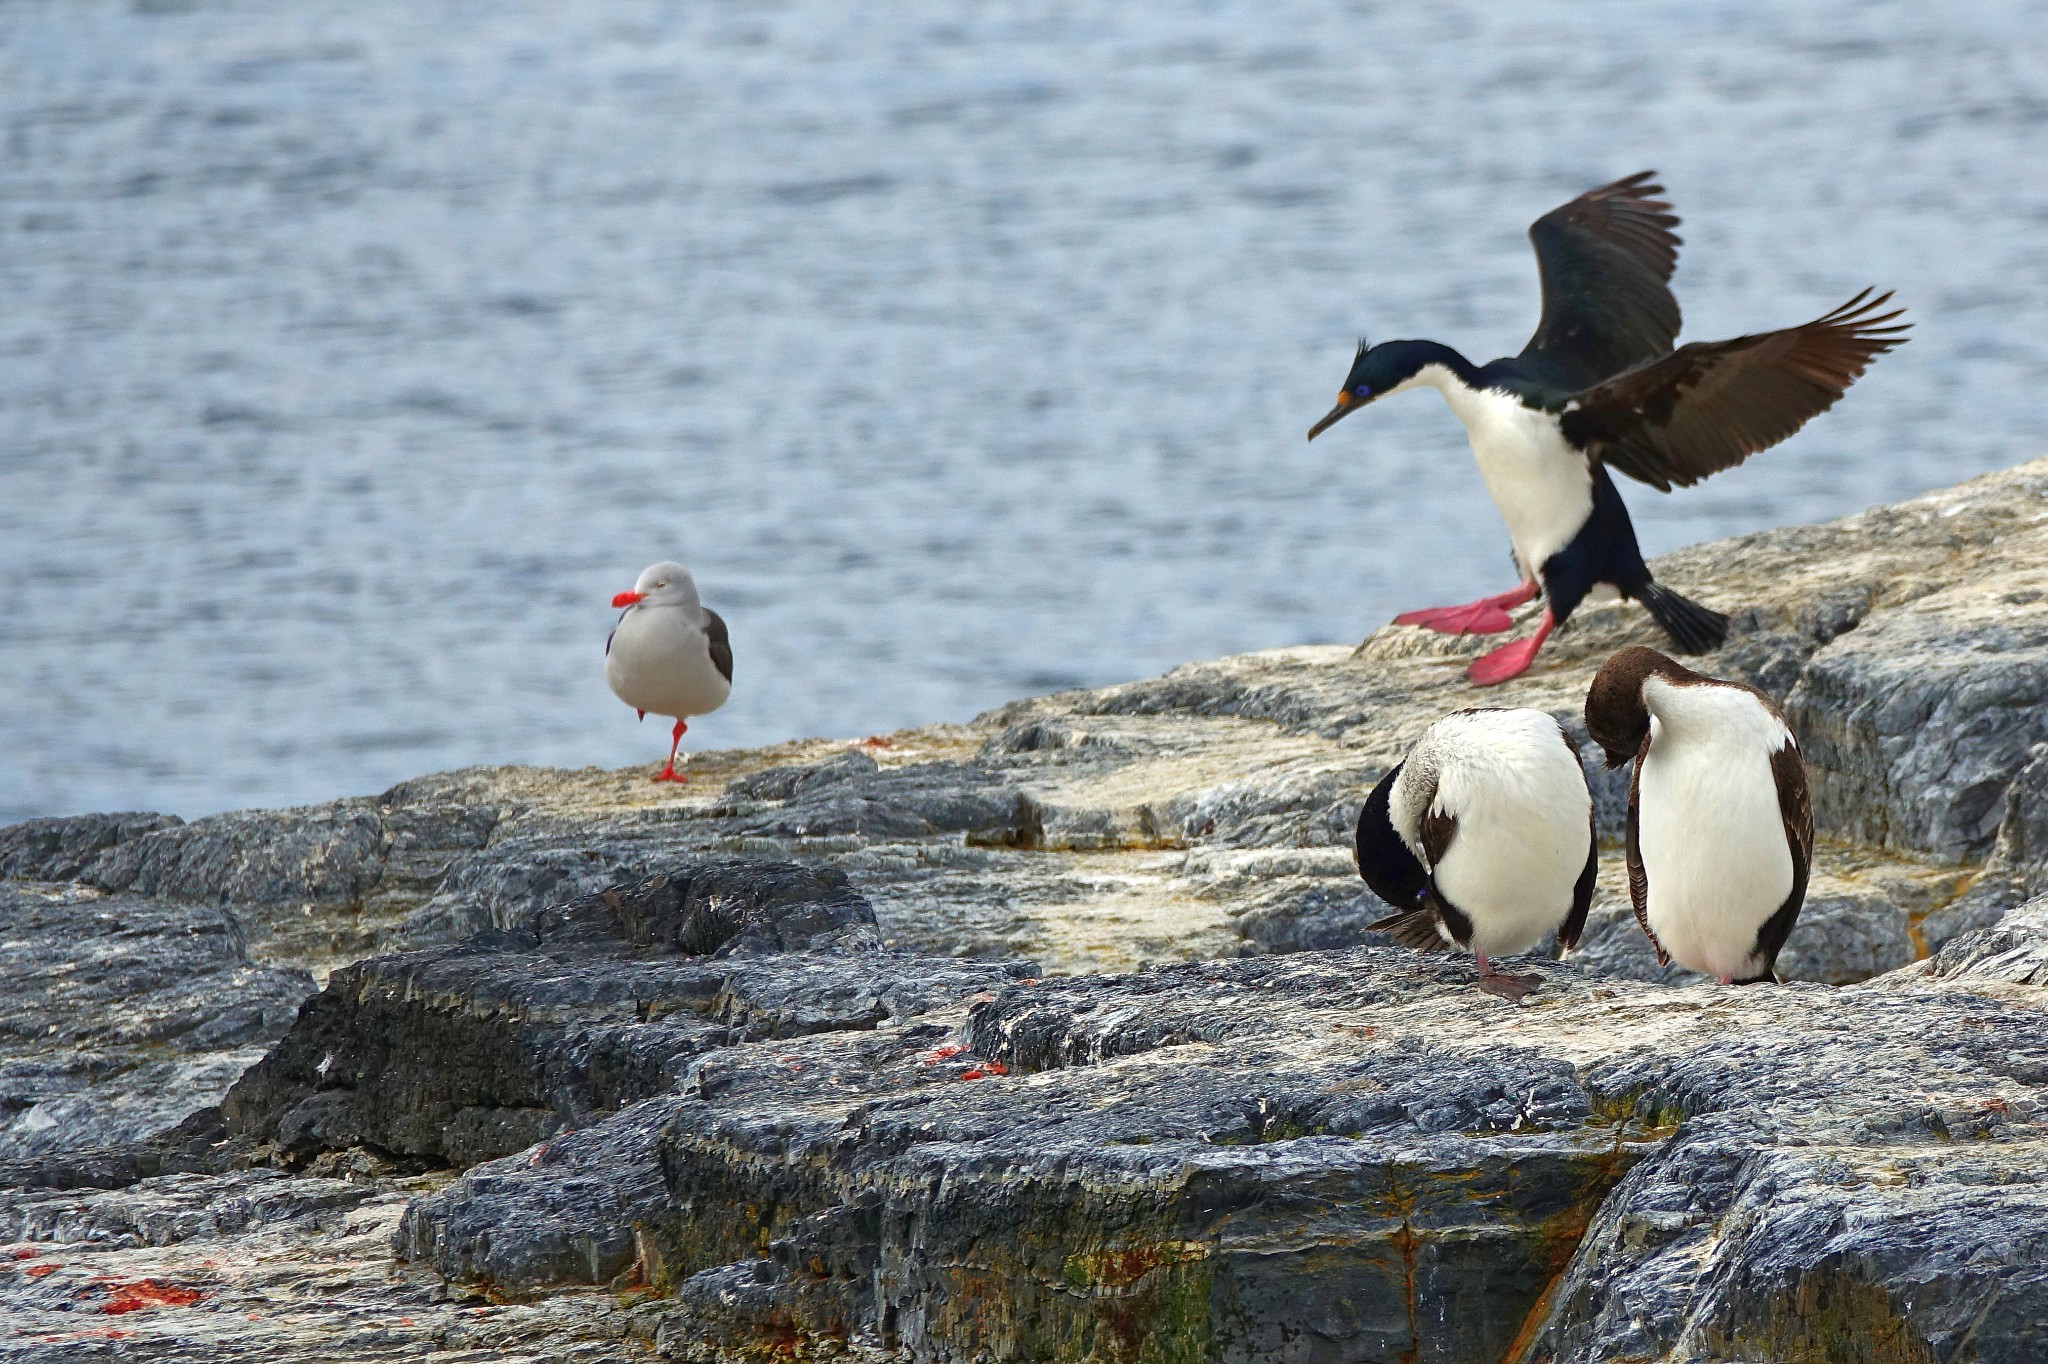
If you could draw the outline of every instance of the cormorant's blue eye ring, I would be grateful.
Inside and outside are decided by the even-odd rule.
[[[1370,396],[1372,391],[1369,385],[1359,385],[1355,390],[1355,396],[1362,399]]]

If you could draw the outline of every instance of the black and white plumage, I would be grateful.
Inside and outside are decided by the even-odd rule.
[[[1633,759],[1626,838],[1630,893],[1636,916],[1664,963],[1672,961],[1732,984],[1774,980],[1774,962],[1794,927],[1807,887],[1814,841],[1808,780],[1796,740],[1777,705],[1754,687],[1701,676],[1652,649],[1636,646],[1617,652],[1598,672],[1589,690],[1584,718],[1612,768]]]
[[[1577,944],[1593,892],[1597,862],[1591,799],[1575,749],[1551,715],[1532,709],[1481,708],[1456,712],[1435,722],[1405,758],[1375,786],[1360,817],[1355,844],[1361,877],[1396,913],[1370,926],[1417,950],[1441,950],[1454,945],[1475,953],[1485,991],[1517,999],[1534,989],[1538,978],[1499,975],[1489,959],[1528,950],[1554,930],[1565,947]]]
[[[606,644],[605,676],[614,693],[643,717],[649,712],[675,718],[667,764],[653,777],[658,781],[686,781],[675,769],[676,752],[689,717],[715,711],[729,696],[733,674],[733,657],[726,623],[717,613],[702,606],[691,574],[680,564],[665,561],[645,568],[632,590],[615,595],[611,604],[624,610]]]
[[[1673,349],[1681,314],[1667,284],[1677,259],[1676,219],[1647,171],[1589,192],[1541,217],[1532,227],[1544,302],[1538,328],[1520,355],[1476,366],[1448,346],[1419,339],[1360,345],[1335,407],[1309,430],[1310,440],[1344,417],[1385,396],[1418,387],[1437,388],[1463,424],[1487,489],[1508,527],[1521,585],[1468,605],[1406,612],[1395,620],[1449,633],[1498,633],[1512,627],[1506,610],[1543,594],[1546,608],[1534,637],[1507,644],[1474,661],[1467,672],[1477,685],[1492,685],[1525,672],[1544,641],[1584,599],[1618,596],[1642,602],[1682,653],[1708,652],[1725,641],[1728,619],[1653,580],[1609,469],[1665,490],[1690,485],[1786,438],[1835,403],[1875,357],[1903,343],[1906,325],[1867,290],[1832,312],[1802,326]]]

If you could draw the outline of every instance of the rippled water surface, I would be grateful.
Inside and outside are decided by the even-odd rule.
[[[734,629],[738,689],[692,736],[714,747],[961,717],[1024,692],[1123,679],[1238,649],[1354,638],[1395,611],[1507,585],[1506,543],[1454,421],[1431,394],[1404,397],[1305,446],[1360,333],[1437,337],[1483,359],[1519,348],[1536,314],[1526,221],[1589,184],[1653,165],[1687,220],[1678,288],[1694,338],[1804,321],[1869,282],[1896,286],[1920,323],[1916,339],[1797,440],[1691,492],[1626,488],[1648,548],[1855,510],[2041,453],[2048,378],[2047,8],[2036,5],[1626,3],[1001,5],[364,3],[287,5],[16,3],[0,14],[0,818],[113,806],[193,812],[369,791],[419,772],[473,762],[618,763],[658,758],[663,735],[612,700],[599,672],[610,597],[655,558],[683,557]]]

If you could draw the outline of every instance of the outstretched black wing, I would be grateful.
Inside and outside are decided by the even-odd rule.
[[[1670,352],[1681,327],[1680,308],[1668,285],[1675,268],[1680,239],[1673,230],[1679,223],[1652,172],[1646,171],[1590,191],[1539,218],[1528,230],[1538,261],[1544,303],[1540,323],[1519,359],[1530,374],[1567,392],[1577,391]]]
[[[1895,322],[1904,309],[1879,312],[1892,296],[1864,291],[1833,312],[1800,326],[1712,343],[1693,343],[1581,392],[1561,416],[1566,439],[1620,472],[1665,491],[1695,483],[1789,437],[1835,403],[1876,357],[1903,343],[1909,325]]]

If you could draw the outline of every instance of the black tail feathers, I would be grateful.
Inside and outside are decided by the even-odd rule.
[[[1726,641],[1730,624],[1730,617],[1705,607],[1652,581],[1648,581],[1634,593],[1661,627],[1670,637],[1678,652],[1685,654],[1707,653],[1717,649]]]
[[[1387,933],[1403,946],[1415,951],[1428,952],[1448,951],[1449,945],[1439,933],[1437,914],[1428,908],[1397,912],[1367,925],[1368,930]]]

